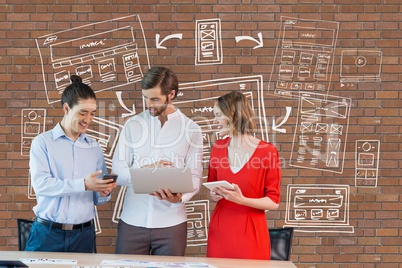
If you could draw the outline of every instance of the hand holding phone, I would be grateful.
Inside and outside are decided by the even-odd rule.
[[[113,180],[113,182],[116,182],[118,175],[116,174],[104,174],[102,178],[102,180],[114,179]]]

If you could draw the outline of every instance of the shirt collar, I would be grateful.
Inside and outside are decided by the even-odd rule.
[[[56,140],[61,137],[65,137],[69,139],[72,139],[68,137],[67,137],[64,131],[61,126],[60,121],[52,130],[53,136],[53,140]],[[86,134],[85,133],[81,133],[77,140],[83,141],[87,141],[85,142],[89,143],[89,140]]]

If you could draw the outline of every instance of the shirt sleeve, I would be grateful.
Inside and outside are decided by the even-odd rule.
[[[124,126],[120,135],[118,143],[115,151],[113,155],[112,164],[112,171],[118,175],[117,181],[117,185],[122,186],[127,186],[131,185],[130,177],[131,179],[130,170],[131,167],[136,168],[140,168],[135,166],[135,162],[133,158],[134,154],[134,149],[130,140],[131,133],[133,126],[133,121],[129,120]]]
[[[277,150],[274,146],[270,144],[270,150],[268,150],[268,157],[269,165],[268,169],[266,173],[265,182],[265,196],[269,197],[272,201],[279,205],[280,201],[280,192],[281,170],[280,165],[281,165],[278,151]]]
[[[52,197],[61,197],[70,195],[74,193],[85,192],[84,177],[80,180],[69,180],[62,178],[58,178],[53,176],[50,166],[50,157],[47,152],[46,138],[42,136],[37,136],[33,141],[31,145],[30,156],[30,173],[32,185],[37,195]]]
[[[97,170],[103,170],[103,174],[107,174],[107,169],[102,149],[99,146],[98,159],[99,159],[98,161]],[[111,199],[111,192],[108,196],[102,197],[99,192],[95,192],[93,193],[94,199],[94,205],[99,205],[103,204],[107,202]]]
[[[194,191],[191,193],[187,193],[183,194],[182,199],[182,203],[189,201],[195,194],[199,192],[201,186],[202,174],[203,170],[202,163],[203,151],[202,149],[203,145],[203,141],[201,129],[197,124],[193,130],[192,135],[190,141],[189,148],[186,157],[185,161],[186,167],[191,168],[193,187]]]

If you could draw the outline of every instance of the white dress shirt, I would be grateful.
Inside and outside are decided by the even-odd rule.
[[[126,122],[120,135],[119,142],[113,157],[112,171],[118,175],[117,183],[121,186],[127,186],[121,218],[125,223],[139,227],[154,228],[161,228],[174,226],[186,221],[187,219],[184,202],[188,201],[199,191],[202,175],[202,145],[203,143],[201,129],[196,123],[177,110],[173,113],[168,115],[168,119],[162,127],[158,117],[152,117],[147,110],[131,118]],[[159,161],[162,160],[172,161],[175,167],[184,167],[191,168],[194,192],[190,193],[185,193],[182,197],[182,202],[173,204],[167,201],[161,200],[154,196],[147,194],[134,194],[130,178],[129,168],[139,168]]]

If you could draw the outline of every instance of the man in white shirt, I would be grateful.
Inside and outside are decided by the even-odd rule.
[[[184,202],[188,201],[199,191],[202,174],[202,136],[200,127],[173,106],[172,101],[178,94],[178,80],[176,76],[170,69],[162,67],[153,67],[144,76],[141,83],[143,95],[147,110],[129,119],[124,126],[113,159],[113,172],[119,175],[118,185],[127,186],[121,218],[118,224],[118,229],[116,245],[116,254],[166,255],[179,256],[185,254],[187,235],[187,221],[186,210]],[[190,193],[171,193],[169,189],[162,189],[150,194],[134,194],[132,187],[129,169],[133,168],[156,167],[183,167],[191,169],[194,191]]]

